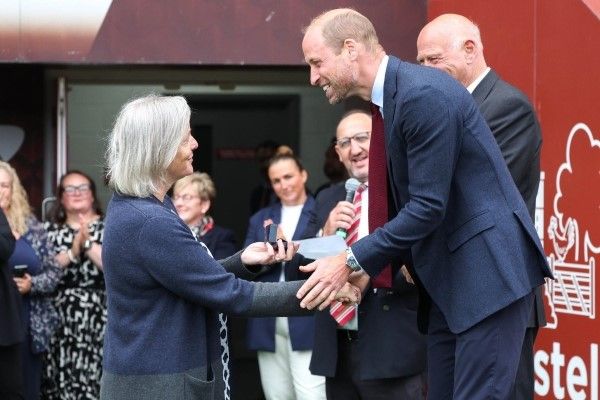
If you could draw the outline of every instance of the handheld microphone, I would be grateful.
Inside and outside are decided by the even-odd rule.
[[[352,203],[354,198],[354,195],[361,183],[357,179],[353,178],[349,178],[345,183],[346,195],[345,201]],[[337,235],[345,239],[347,235],[347,230],[339,227],[336,231],[336,235]]]

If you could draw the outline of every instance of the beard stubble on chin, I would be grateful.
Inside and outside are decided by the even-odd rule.
[[[338,69],[330,81],[331,90],[333,94],[329,100],[330,104],[338,104],[351,95],[352,90],[356,88],[357,84],[357,73],[351,69],[351,65],[344,65]]]

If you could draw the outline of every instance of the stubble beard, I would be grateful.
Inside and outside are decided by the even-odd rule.
[[[330,104],[338,104],[351,95],[352,90],[356,89],[358,78],[356,72],[352,70],[351,65],[346,65],[335,73],[334,79],[330,80],[330,86],[333,94],[329,100]]]
[[[358,180],[362,183],[366,182],[368,179],[368,169],[364,169],[360,170],[356,169],[358,170],[351,171],[351,176]]]

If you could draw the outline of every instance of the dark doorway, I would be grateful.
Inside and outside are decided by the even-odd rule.
[[[212,176],[212,146],[213,138],[212,127],[211,125],[197,124],[192,124],[191,127],[192,131],[192,135],[198,142],[198,147],[194,153],[193,165],[194,171],[198,171],[205,172]]]
[[[253,157],[255,145],[268,139],[288,145],[298,154],[299,130],[299,97],[294,95],[219,95],[211,96],[201,95],[199,96],[186,96],[193,111],[191,123],[194,135],[200,144],[194,155],[194,166],[210,174],[217,188],[217,198],[210,212],[218,224],[234,230],[241,246],[243,242],[249,217],[249,198],[251,190],[260,182],[259,167]]]
[[[299,97],[295,95],[200,95],[186,96],[193,111],[191,125],[193,134],[200,145],[194,155],[194,169],[209,173],[215,183],[217,191],[217,198],[210,211],[217,224],[234,230],[241,248],[244,241],[250,214],[250,193],[261,181],[258,164],[254,158],[254,149],[260,143],[268,139],[290,146],[298,155],[299,131]],[[245,319],[229,316],[229,335],[230,347],[232,400],[258,400],[264,398],[262,391],[255,353],[247,350],[245,343]]]

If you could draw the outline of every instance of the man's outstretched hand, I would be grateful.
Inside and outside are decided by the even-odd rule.
[[[301,300],[300,304],[302,308],[312,309],[318,306],[318,310],[322,310],[329,306],[332,301],[335,300],[336,295],[348,280],[351,270],[346,264],[346,257],[345,253],[341,253],[335,256],[325,257],[305,266],[299,268],[304,272],[311,272],[313,273],[297,293],[297,298]]]

